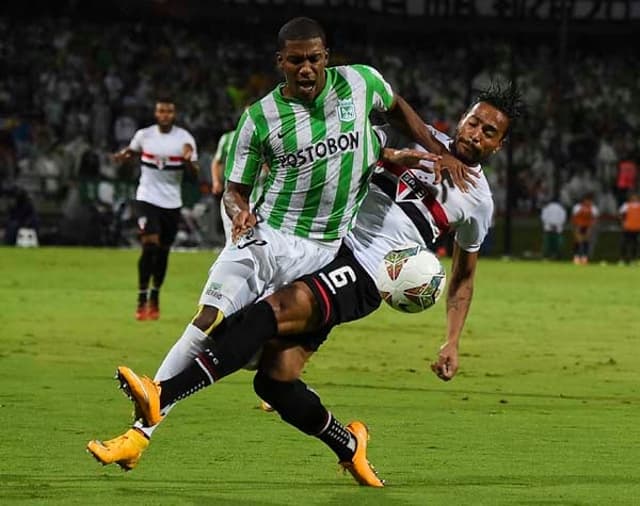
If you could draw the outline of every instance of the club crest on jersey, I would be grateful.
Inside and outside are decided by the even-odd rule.
[[[338,100],[337,112],[339,117],[340,121],[345,122],[350,122],[355,120],[356,116],[355,109],[355,105],[352,98],[342,100]]]
[[[412,174],[410,170],[405,170],[398,178],[396,189],[396,202],[418,201],[422,200],[427,195],[427,191],[417,178]]]

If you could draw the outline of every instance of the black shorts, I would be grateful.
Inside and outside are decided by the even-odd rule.
[[[333,327],[339,324],[360,319],[370,314],[380,306],[381,298],[374,281],[357,261],[349,248],[343,245],[340,249],[336,258],[329,264],[313,273],[299,278],[312,290],[320,311],[322,324],[318,331],[290,340],[302,342],[309,349],[316,350],[324,341]]]
[[[164,246],[171,246],[174,241],[177,234],[180,217],[180,208],[170,209],[165,209],[143,201],[134,201],[134,207],[138,230],[139,235],[147,235],[158,234],[160,238],[160,244]]]

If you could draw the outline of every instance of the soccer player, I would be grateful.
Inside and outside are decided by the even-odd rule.
[[[463,192],[448,183],[434,184],[435,176],[401,167],[398,150],[384,149],[387,170],[374,175],[374,183],[358,215],[356,226],[347,236],[342,254],[326,267],[278,291],[230,318],[208,342],[205,351],[195,355],[192,365],[179,374],[154,386],[126,368],[118,368],[134,380],[126,383],[147,425],[157,424],[175,402],[241,368],[267,341],[254,382],[256,392],[276,409],[284,420],[307,434],[315,436],[327,444],[359,483],[380,488],[383,484],[366,460],[367,428],[360,422],[354,422],[345,428],[324,407],[316,393],[309,389],[299,378],[308,358],[313,354],[336,324],[364,317],[379,306],[380,298],[373,279],[378,264],[389,250],[411,243],[432,246],[436,237],[450,230],[455,231],[454,258],[447,305],[448,337],[431,369],[443,380],[450,380],[458,369],[458,342],[470,303],[479,248],[491,222],[493,203],[487,181],[481,173],[476,186],[470,192]],[[501,148],[511,120],[520,113],[517,96],[498,88],[485,93],[462,117],[454,140],[434,131],[436,135],[468,164],[476,165]],[[277,334],[282,337],[266,341]]]
[[[574,255],[573,260],[575,265],[587,265],[589,258],[591,246],[591,241],[599,214],[599,209],[593,204],[593,195],[587,193],[581,201],[573,205],[571,223],[572,221],[574,236]]]
[[[246,110],[240,119],[227,161],[228,182],[223,199],[232,223],[232,243],[228,243],[212,266],[200,300],[200,310],[162,362],[155,379],[161,381],[184,371],[225,318],[261,297],[333,260],[344,237],[353,226],[357,212],[368,191],[368,184],[380,152],[380,142],[371,125],[369,115],[373,109],[382,112],[412,138],[432,151],[410,159],[416,162],[419,158],[434,161],[435,178],[446,168],[459,185],[468,191],[477,175],[448,152],[411,108],[371,66],[355,65],[327,68],[328,56],[324,32],[318,23],[308,18],[296,18],[283,25],[278,36],[277,63],[286,81]],[[141,412],[135,427],[120,437],[105,442],[91,441],[87,448],[102,464],[116,463],[127,470],[135,466],[159,418],[149,417],[147,412]],[[368,475],[374,474],[365,459],[367,432],[361,422],[346,428],[336,420],[322,431],[322,436],[331,446],[347,437],[351,449],[357,448],[343,464],[347,468],[357,461],[359,470]],[[139,379],[129,368],[118,368],[118,374],[127,391],[146,391],[149,400],[157,390],[157,384],[147,378]],[[255,210],[249,207],[249,197],[264,160],[270,168]]]
[[[137,131],[128,146],[114,155],[115,160],[121,162],[128,160],[135,156],[140,156],[141,172],[134,205],[142,251],[138,263],[138,275],[139,291],[135,316],[137,320],[157,320],[160,314],[159,303],[160,290],[166,275],[170,249],[177,233],[182,204],[181,187],[184,171],[188,171],[195,175],[198,171],[196,143],[192,135],[185,129],[175,125],[176,107],[172,98],[159,98],[155,105],[155,114],[156,124]],[[150,292],[148,286],[152,282]]]

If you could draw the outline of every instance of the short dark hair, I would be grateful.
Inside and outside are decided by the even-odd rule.
[[[284,48],[286,41],[299,40],[306,40],[316,38],[321,38],[324,45],[326,45],[326,38],[324,30],[320,24],[316,20],[306,17],[296,17],[284,24],[279,31],[278,36],[278,50],[282,50]]]
[[[162,103],[173,104],[175,107],[176,103],[172,96],[160,96],[156,98],[155,103],[155,104]]]
[[[492,82],[488,87],[480,91],[472,106],[480,102],[484,102],[489,104],[499,110],[509,118],[509,126],[508,130],[511,130],[514,122],[526,113],[526,107],[521,94],[517,87],[511,82],[502,83],[500,82]]]

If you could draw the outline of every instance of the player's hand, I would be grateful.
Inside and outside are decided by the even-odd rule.
[[[449,381],[454,377],[458,369],[459,364],[458,359],[458,346],[452,343],[447,342],[440,347],[437,361],[431,364],[432,371],[443,381]]]
[[[219,197],[221,196],[224,190],[224,188],[223,184],[219,181],[213,181],[212,184],[211,188],[211,192],[214,196]]]
[[[232,242],[234,243],[256,225],[257,221],[257,218],[255,214],[248,210],[242,210],[236,214],[233,218],[232,223]]]
[[[429,161],[430,162],[435,162],[440,160],[441,156],[433,154],[428,152],[411,149],[402,149],[384,148],[383,153],[382,160],[400,166],[412,168],[424,168],[421,162]]]
[[[187,143],[186,142],[183,146],[182,151],[182,156],[185,161],[190,161],[194,150],[193,146]]]
[[[479,178],[479,172],[470,168],[452,155],[448,153],[443,153],[440,160],[435,163],[433,169],[435,176],[434,183],[437,184],[441,182],[443,177],[442,172],[446,171],[455,185],[463,192],[468,192],[471,186],[476,187],[475,179]]]
[[[130,150],[126,149],[113,153],[112,157],[115,162],[121,163],[127,161],[132,158],[133,154]]]

